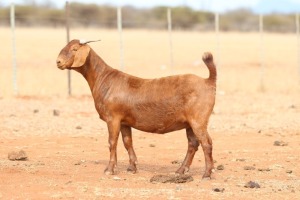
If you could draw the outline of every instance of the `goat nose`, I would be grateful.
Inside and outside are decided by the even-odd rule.
[[[56,63],[59,64],[62,62],[60,60],[56,60]]]

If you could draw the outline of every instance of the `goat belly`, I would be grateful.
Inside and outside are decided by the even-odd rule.
[[[154,133],[166,133],[182,129],[187,128],[189,127],[188,123],[182,118],[179,118],[173,115],[172,116],[168,115],[158,117],[157,115],[152,115],[148,114],[150,115],[139,115],[139,117],[132,120],[132,119],[128,121],[128,123],[124,122],[128,125],[136,129],[147,132]]]
[[[188,128],[188,124],[186,123],[175,123],[171,125],[167,125],[167,126],[163,124],[157,124],[154,126],[148,127],[150,126],[139,126],[133,128],[135,128],[142,131],[153,133],[157,133],[162,134],[174,131],[179,130],[186,128]]]

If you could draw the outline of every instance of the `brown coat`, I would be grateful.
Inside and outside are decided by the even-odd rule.
[[[119,132],[121,131],[124,144],[128,151],[130,159],[130,165],[128,170],[136,172],[136,156],[132,146],[131,127],[142,131],[156,133],[165,133],[186,128],[189,142],[189,147],[186,158],[182,165],[176,172],[183,173],[188,170],[194,155],[197,150],[200,142],[204,151],[206,163],[206,170],[203,178],[210,177],[213,168],[212,155],[212,143],[207,131],[207,124],[215,103],[216,81],[216,69],[214,64],[212,55],[208,53],[203,54],[203,60],[207,66],[210,72],[209,78],[205,79],[192,74],[172,76],[155,79],[144,79],[133,76],[114,69],[109,66],[86,44],[81,44],[78,40],[74,40],[61,50],[57,60],[57,66],[61,69],[72,69],[77,71],[83,75],[87,81],[91,90],[94,100],[96,109],[101,119],[107,123],[109,132],[109,140],[111,153],[110,162],[106,170],[107,173],[113,174],[116,163],[116,149]]]

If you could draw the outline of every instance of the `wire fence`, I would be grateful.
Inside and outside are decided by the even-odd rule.
[[[12,87],[14,95],[18,95],[20,94],[19,90],[22,85],[18,79],[18,68],[17,64],[19,58],[18,43],[16,43],[16,34],[17,30],[15,24],[15,11],[14,4],[11,4],[10,17],[11,38],[12,60],[12,69],[13,73],[12,83]],[[266,72],[266,52],[265,43],[264,22],[264,16],[259,14],[257,22],[259,38],[259,44],[258,59],[253,61],[255,63],[259,63],[259,84],[261,90],[265,90]],[[222,35],[227,33],[220,32],[220,21],[223,17],[219,13],[215,13],[215,33],[210,32],[209,34],[212,35],[215,44],[210,44],[215,47],[215,56],[218,67],[221,72],[219,76],[222,77],[223,73],[222,66],[227,64],[222,60],[226,55],[226,42]],[[174,66],[176,66],[176,60],[174,54],[175,51],[180,51],[183,53],[188,53],[184,50],[175,48],[179,48],[174,44],[174,40],[172,26],[174,22],[172,18],[172,9],[168,8],[166,11],[166,18],[167,26],[165,30],[168,37],[169,64],[170,74],[174,74]],[[125,71],[127,70],[125,66],[125,58],[126,50],[124,47],[124,42],[123,25],[124,21],[122,15],[122,9],[120,6],[117,10],[117,22],[115,22],[118,35],[119,51],[120,52],[119,56],[120,70]],[[295,51],[296,58],[293,60],[297,61],[291,65],[296,67],[298,72],[298,81],[300,84],[300,57],[299,14],[296,14],[295,19],[295,33],[297,46],[298,47],[288,51]],[[70,13],[68,1],[67,0],[65,10],[65,18],[64,22],[66,29],[66,34],[67,42],[70,41]],[[68,70],[67,77],[67,82],[68,88],[66,92],[70,97],[73,94],[72,89],[72,79],[71,72]],[[240,46],[240,51],[247,47]],[[161,66],[161,68],[166,68],[166,66]],[[106,23],[112,23],[111,21]],[[23,92],[22,95],[26,95]]]

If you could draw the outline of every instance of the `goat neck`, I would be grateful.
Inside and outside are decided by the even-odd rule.
[[[106,76],[113,71],[114,71],[114,69],[107,65],[102,58],[95,53],[93,49],[91,49],[87,59],[85,63],[82,67],[78,68],[74,68],[74,70],[78,72],[83,75],[83,76],[87,81],[89,85],[91,92],[93,93],[96,81],[102,81],[100,80],[105,79]]]

